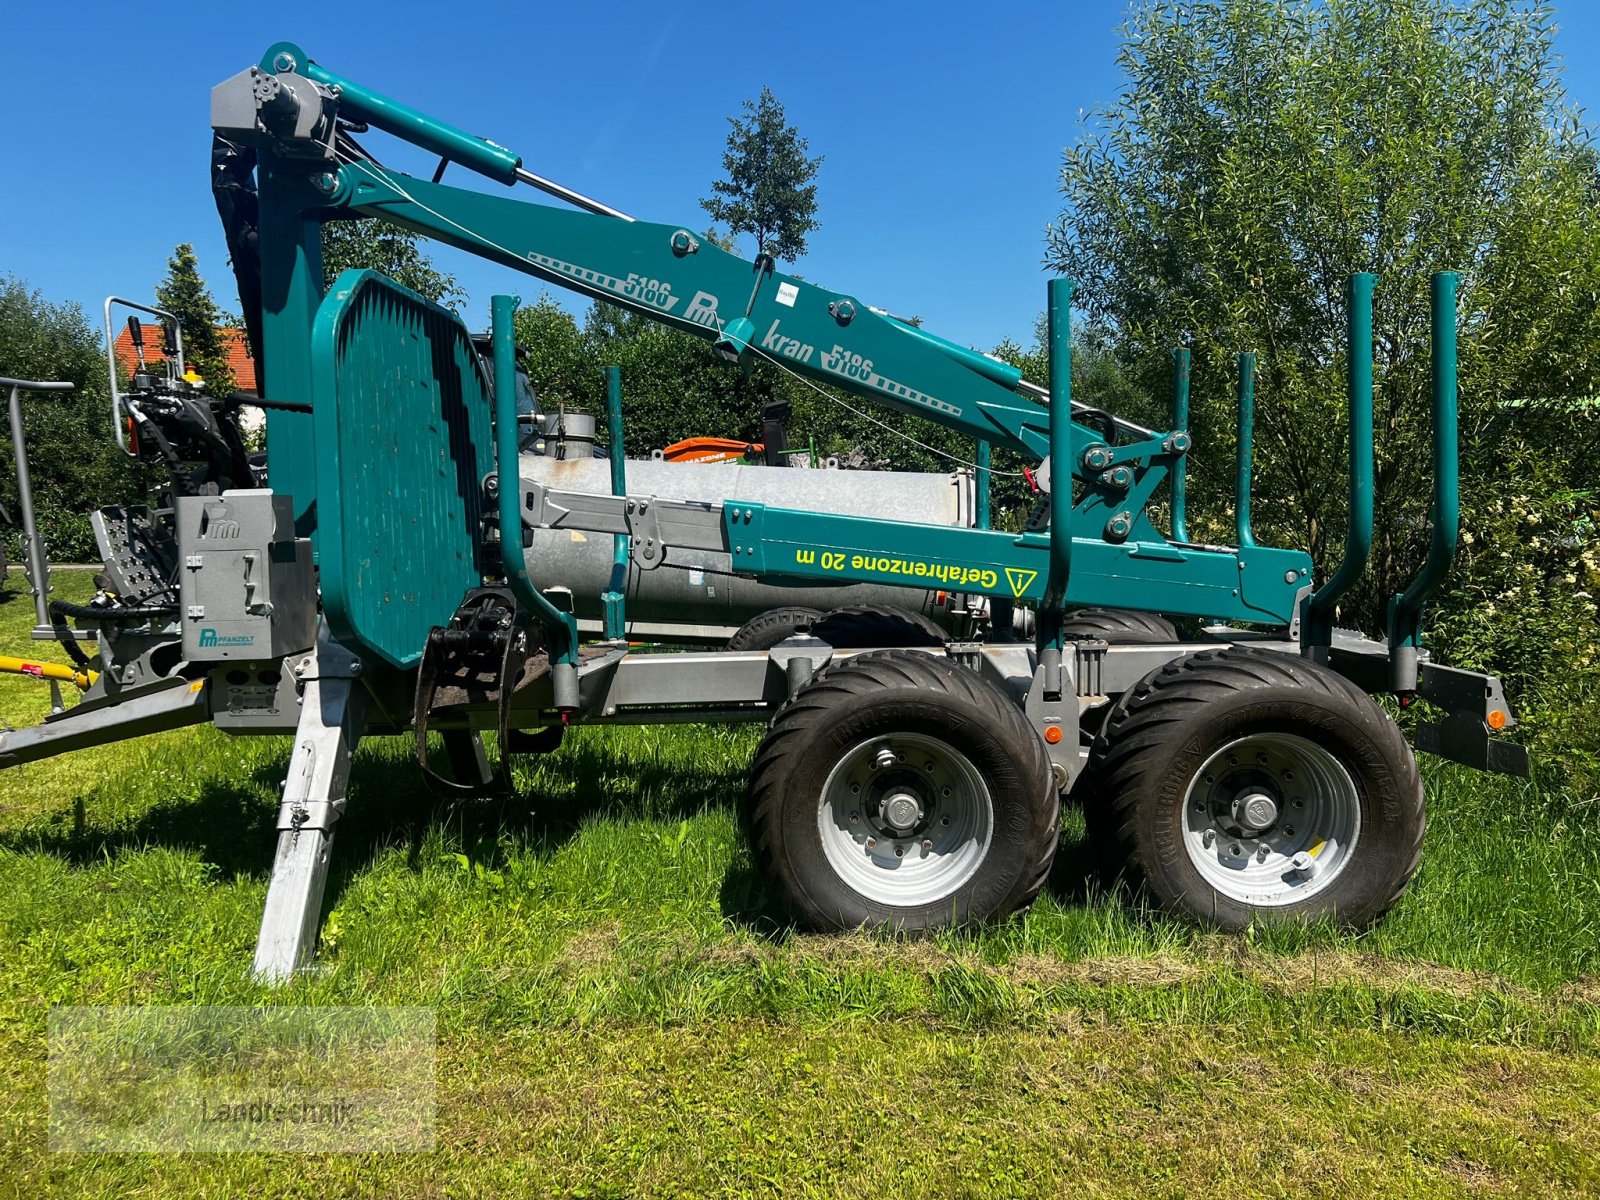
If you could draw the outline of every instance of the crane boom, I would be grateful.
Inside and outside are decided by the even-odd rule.
[[[820,386],[825,385],[932,421],[975,439],[1006,447],[1036,462],[1048,456],[1048,395],[1009,364],[933,334],[861,301],[784,273],[765,255],[753,262],[722,249],[685,227],[641,221],[525,169],[518,154],[485,139],[474,137],[323,68],[292,43],[278,43],[253,67],[218,86],[213,93],[213,124],[220,138],[260,156],[261,213],[287,205],[307,221],[372,216],[711,341],[729,362],[767,361]],[[379,128],[441,156],[440,171],[429,181],[380,165],[345,134],[351,123]],[[446,161],[458,163],[507,186],[522,181],[567,201],[579,212],[440,183]],[[1101,441],[1104,431],[1075,422],[1075,441],[1086,447]],[[1099,468],[1084,471],[1074,462],[1073,473],[1093,491],[1100,491]],[[233,171],[233,194],[247,187],[248,162]],[[1153,432],[1119,421],[1120,430],[1155,439]],[[246,238],[229,230],[236,261]],[[317,249],[303,236],[295,239],[311,259]]]
[[[1071,539],[1072,583],[1065,583],[1065,561],[1048,563],[1056,600],[1116,604],[1130,578],[1150,587],[1147,603],[1165,611],[1285,624],[1292,622],[1310,563],[1300,551],[1202,546],[1170,541],[1151,521],[1146,506],[1190,446],[1186,431],[1159,433],[1072,402],[1067,337],[1052,352],[1052,383],[1062,408],[1011,365],[923,330],[857,298],[784,273],[766,255],[744,260],[684,226],[643,221],[531,172],[512,150],[462,131],[323,68],[292,43],[278,43],[256,64],[213,89],[214,180],[266,397],[312,397],[329,370],[326,329],[359,272],[324,297],[320,228],[326,221],[377,218],[706,340],[729,364],[771,363],[808,383],[912,414],[1060,471],[1050,513],[1052,534],[916,528],[919,556],[905,557],[906,529],[891,522],[743,505],[740,527],[725,531],[741,572],[765,578],[845,578],[892,584],[928,571],[957,572],[968,589],[1034,602],[1045,595],[1045,547]],[[319,490],[313,399],[310,412],[268,411],[268,444],[291,449],[270,459],[272,489],[292,497],[299,535],[316,534]],[[376,128],[441,157],[429,180],[383,165],[350,135]],[[528,183],[573,205],[564,208],[442,182],[452,162],[506,186]]]

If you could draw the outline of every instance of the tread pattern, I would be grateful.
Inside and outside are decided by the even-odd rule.
[[[786,606],[767,610],[753,617],[737,630],[728,641],[726,648],[731,651],[750,651],[770,649],[790,636],[808,628],[824,616],[820,610],[799,606]]]
[[[837,648],[910,647],[938,647],[947,644],[949,634],[926,616],[908,609],[890,606],[854,605],[831,611],[814,624],[811,631],[813,635]]]
[[[1030,748],[1033,761],[1022,769],[1043,779],[1044,797],[1032,807],[1031,841],[1039,847],[1034,863],[1017,881],[998,916],[1008,915],[1030,905],[1048,879],[1058,839],[1060,820],[1060,798],[1043,745],[1014,701],[977,673],[939,656],[897,647],[858,655],[824,669],[777,710],[752,767],[745,811],[747,832],[760,870],[792,896],[798,890],[780,850],[782,786],[792,775],[798,758],[809,753],[818,730],[831,722],[840,703],[880,692],[888,686],[946,693],[994,715],[993,720]]]
[[[1364,691],[1331,669],[1278,652],[1238,646],[1189,654],[1165,664],[1127,691],[1112,708],[1093,745],[1085,777],[1085,813],[1091,837],[1099,844],[1108,875],[1119,875],[1133,886],[1145,886],[1148,877],[1134,830],[1138,806],[1154,785],[1147,777],[1156,747],[1169,743],[1175,728],[1210,706],[1249,689],[1286,687],[1324,695],[1337,701],[1370,708],[1380,717],[1379,736],[1392,738],[1391,758],[1406,765],[1398,786],[1421,806],[1422,784],[1416,761],[1400,730]],[[1426,821],[1423,813],[1412,844],[1406,847],[1397,884],[1365,923],[1377,919],[1403,896],[1419,864]]]
[[[1085,608],[1066,614],[1063,623],[1063,633],[1068,637],[1092,637],[1123,645],[1171,643],[1181,640],[1175,627],[1168,619],[1157,614],[1138,610],[1113,608]]]

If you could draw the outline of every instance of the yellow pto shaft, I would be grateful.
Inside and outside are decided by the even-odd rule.
[[[15,657],[0,656],[0,673],[12,673],[43,679],[51,679],[74,683],[80,690],[90,687],[97,679],[99,673],[91,671],[79,671],[61,664],[34,662]]]

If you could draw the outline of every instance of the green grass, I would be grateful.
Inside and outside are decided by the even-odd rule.
[[[1600,1194],[1600,811],[1579,797],[1427,762],[1430,823],[1422,870],[1406,899],[1378,928],[1361,938],[1322,928],[1231,939],[1200,933],[1092,885],[1079,819],[1071,813],[1051,888],[1025,919],[985,934],[920,942],[800,935],[787,928],[739,839],[735,815],[758,730],[688,727],[575,731],[558,755],[517,764],[514,800],[442,800],[419,785],[405,741],[377,740],[362,747],[330,880],[324,970],[270,994],[248,979],[288,739],[229,739],[206,727],[77,755],[0,774],[0,1195],[404,1194],[797,1195]],[[49,1004],[259,1003],[433,1005],[440,1027],[439,1149],[429,1156],[54,1156],[45,1151],[44,1028]],[[0,719],[19,726],[42,717],[47,691],[33,680],[1,679]],[[0,610],[0,645],[20,647],[32,618],[14,580]],[[86,595],[87,576],[60,574],[58,592]]]

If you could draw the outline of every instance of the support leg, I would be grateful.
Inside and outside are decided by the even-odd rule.
[[[315,651],[304,663],[302,709],[278,821],[278,843],[254,963],[255,976],[266,982],[281,982],[309,963],[315,949],[335,823],[344,810],[352,756],[363,730],[368,694],[359,681],[360,662],[330,638],[325,625],[320,631]]]

